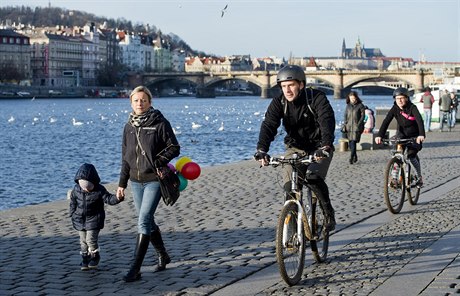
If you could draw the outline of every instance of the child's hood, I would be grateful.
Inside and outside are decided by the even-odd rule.
[[[74,180],[77,184],[79,179],[83,179],[91,182],[95,185],[100,183],[100,178],[96,169],[94,165],[92,164],[84,163],[79,169],[76,174]]]

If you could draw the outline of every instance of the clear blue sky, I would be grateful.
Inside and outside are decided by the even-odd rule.
[[[423,54],[428,61],[447,62],[460,62],[460,0],[328,0],[162,0],[11,0],[2,2],[1,6],[11,5],[48,6],[49,1],[52,6],[85,11],[97,15],[115,19],[122,17],[135,23],[146,23],[154,25],[164,33],[173,33],[179,36],[194,49],[222,56],[236,54],[249,54],[253,57],[275,56],[288,58],[290,54],[297,57],[304,56],[337,56],[340,52],[343,38],[345,38],[347,47],[353,47],[358,39],[368,48],[380,48],[384,55],[391,57],[408,57],[418,61]],[[220,12],[228,4],[223,18]]]

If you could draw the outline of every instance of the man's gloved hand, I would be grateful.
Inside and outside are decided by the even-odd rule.
[[[258,161],[262,161],[261,160],[267,163],[270,161],[270,156],[265,152],[261,150],[258,150],[254,155],[254,159]]]
[[[317,158],[322,158],[329,157],[332,151],[332,148],[329,146],[324,146],[318,149],[314,152],[314,157]]]

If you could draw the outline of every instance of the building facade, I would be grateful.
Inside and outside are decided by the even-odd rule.
[[[17,71],[17,77],[23,80],[27,80],[31,78],[32,71],[31,70],[31,58],[30,37],[18,33],[11,29],[0,29],[0,71],[4,72],[0,76],[6,79],[9,77],[6,72],[13,71]]]

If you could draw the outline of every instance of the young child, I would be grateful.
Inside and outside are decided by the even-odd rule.
[[[94,165],[86,163],[84,163],[77,172],[74,179],[76,184],[70,194],[70,215],[74,229],[79,230],[81,253],[82,259],[81,266],[81,270],[96,269],[100,260],[98,237],[100,231],[104,226],[105,217],[104,204],[115,205],[122,201],[124,197],[115,195],[108,192],[104,186],[100,184],[100,178]]]

